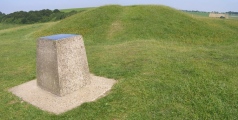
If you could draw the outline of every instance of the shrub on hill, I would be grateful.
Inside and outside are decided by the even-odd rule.
[[[0,22],[2,23],[6,23],[23,24],[27,24],[40,23],[44,22],[55,21],[63,19],[76,13],[78,12],[76,11],[72,11],[67,13],[61,12],[57,9],[53,10],[54,11],[47,9],[42,9],[44,10],[36,11],[28,11],[30,12],[20,11],[16,12],[8,14],[9,15],[1,14],[0,12]]]
[[[1,20],[5,15],[4,13],[0,12],[0,22]]]

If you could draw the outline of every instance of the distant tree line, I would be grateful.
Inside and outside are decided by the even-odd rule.
[[[181,11],[188,12],[195,12],[206,13],[210,13],[208,12],[195,10],[183,10]],[[231,14],[237,14],[238,16],[238,12],[228,11],[230,12],[226,12],[224,13]],[[214,13],[219,13],[221,12],[215,11],[211,11]]]
[[[207,13],[209,12],[195,10],[183,10],[181,11],[188,12],[198,12],[203,13]]]
[[[226,13],[231,15],[234,14],[238,15],[238,12],[234,12],[231,11],[227,12]]]
[[[4,13],[0,12],[0,22],[1,20],[5,15]]]
[[[57,9],[53,10],[45,9],[38,11],[28,11],[30,12],[20,11],[8,14],[7,15],[1,12],[0,13],[0,22],[2,23],[6,23],[23,24],[27,24],[40,23],[44,22],[55,21],[63,19],[77,13],[78,12],[73,10],[73,11],[65,13],[66,12],[62,12]]]

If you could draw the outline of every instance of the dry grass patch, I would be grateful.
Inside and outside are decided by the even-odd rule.
[[[122,21],[116,20],[118,21],[113,22],[110,27],[109,29],[107,38],[110,39],[111,39],[118,33],[123,30],[123,26],[121,22]]]

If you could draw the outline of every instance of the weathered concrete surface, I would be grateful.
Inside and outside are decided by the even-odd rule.
[[[117,82],[113,79],[109,79],[92,75],[91,76],[91,84],[86,85],[85,87],[81,88],[74,92],[70,94],[60,97],[44,90],[37,86],[37,84],[36,80],[33,80],[29,82],[14,87],[9,90],[11,92],[22,99],[23,100],[41,109],[56,114],[60,114],[72,109],[86,102],[94,101],[95,100],[106,95],[105,93],[110,90],[112,86]]]
[[[50,36],[42,37],[37,40],[37,61],[37,83],[41,88],[46,90],[54,94],[59,96],[63,96],[71,93],[77,90],[90,83],[90,76],[87,59],[86,53],[82,36],[78,35],[68,34],[59,34]]]

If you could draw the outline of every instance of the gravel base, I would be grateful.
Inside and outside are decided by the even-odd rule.
[[[86,102],[90,102],[102,97],[106,95],[105,93],[109,91],[111,88],[116,82],[115,80],[91,75],[91,84],[88,85],[68,95],[61,97],[55,95],[42,89],[37,86],[36,80],[33,80],[10,89],[8,90],[25,101],[45,111],[47,111],[56,114],[60,114],[70,110],[77,107]]]

